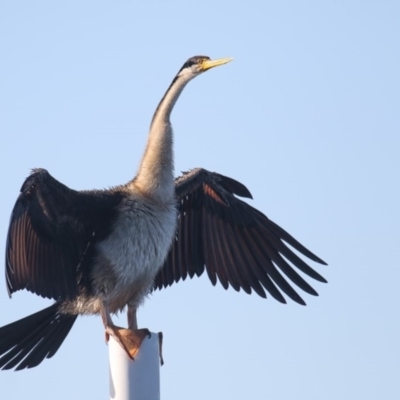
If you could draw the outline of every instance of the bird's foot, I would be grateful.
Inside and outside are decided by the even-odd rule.
[[[106,341],[108,342],[111,335],[121,346],[125,351],[130,359],[134,359],[138,352],[142,343],[146,337],[150,338],[151,334],[149,330],[145,328],[143,329],[137,329],[133,330],[129,329],[125,329],[114,325],[105,326],[106,334]]]

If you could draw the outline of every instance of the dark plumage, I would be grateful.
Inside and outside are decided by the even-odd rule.
[[[72,300],[78,295],[80,284],[89,287],[85,281],[93,258],[94,243],[102,240],[109,234],[117,214],[117,207],[121,202],[124,193],[117,190],[74,191],[55,179],[44,169],[34,169],[22,186],[20,194],[12,212],[6,247],[6,281],[9,294],[21,289],[25,289],[46,298]]]
[[[177,236],[173,244],[163,268],[156,277],[155,286],[158,290],[188,277],[199,276],[206,270],[209,278],[214,286],[219,281],[226,290],[230,285],[237,291],[242,289],[249,294],[254,290],[260,297],[267,298],[265,290],[281,303],[287,303],[278,288],[296,302],[305,306],[304,301],[289,284],[281,273],[282,272],[297,286],[311,295],[317,295],[316,291],[296,272],[287,260],[304,273],[316,280],[326,282],[324,278],[311,268],[287,246],[285,242],[310,259],[321,264],[327,264],[308,250],[289,234],[260,212],[235,196],[252,198],[251,194],[245,186],[234,179],[202,169],[196,169],[176,179],[176,196],[179,202],[179,212]]]
[[[20,370],[27,368],[32,368],[40,364],[45,357],[50,358],[56,353],[75,322],[77,315],[64,314],[59,312],[60,303],[57,302],[52,305],[36,313],[0,328],[0,354],[7,353],[0,358],[0,366],[5,370],[14,368]]]

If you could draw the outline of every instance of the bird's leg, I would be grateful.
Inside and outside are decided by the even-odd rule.
[[[146,335],[151,336],[150,330],[146,329],[138,329],[137,326],[137,318],[136,314],[137,310],[136,307],[135,307],[128,305],[127,318],[128,316],[128,327],[130,331],[136,334],[139,333],[139,337],[140,336],[144,334],[143,339],[141,339],[138,350]],[[163,336],[162,331],[158,333],[159,346],[159,350],[160,364],[163,366],[164,362],[162,354],[162,346]]]
[[[137,317],[136,312],[137,314],[137,309],[134,307],[128,304],[127,315],[128,324],[128,328],[132,330],[137,330],[138,328],[137,321]]]
[[[131,336],[131,331],[117,326],[113,324],[107,303],[104,300],[101,304],[100,312],[103,322],[105,329],[106,342],[108,342],[111,335],[117,342],[118,342],[125,351],[129,358],[133,359],[137,353],[138,349],[146,334],[143,335],[143,338],[138,347],[136,344],[136,335],[133,339]]]

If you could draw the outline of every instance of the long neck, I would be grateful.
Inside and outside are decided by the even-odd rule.
[[[138,173],[134,181],[135,186],[146,194],[154,197],[161,201],[173,198],[174,194],[174,181],[173,136],[173,132],[170,120],[170,115],[175,104],[185,86],[191,78],[178,75],[171,84],[158,106],[152,120],[146,149],[141,162]]]

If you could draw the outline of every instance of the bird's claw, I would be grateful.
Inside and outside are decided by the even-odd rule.
[[[164,333],[160,332],[158,334],[159,347],[159,351],[160,365],[162,366],[164,365],[164,361],[162,351],[163,338],[163,334]]]

